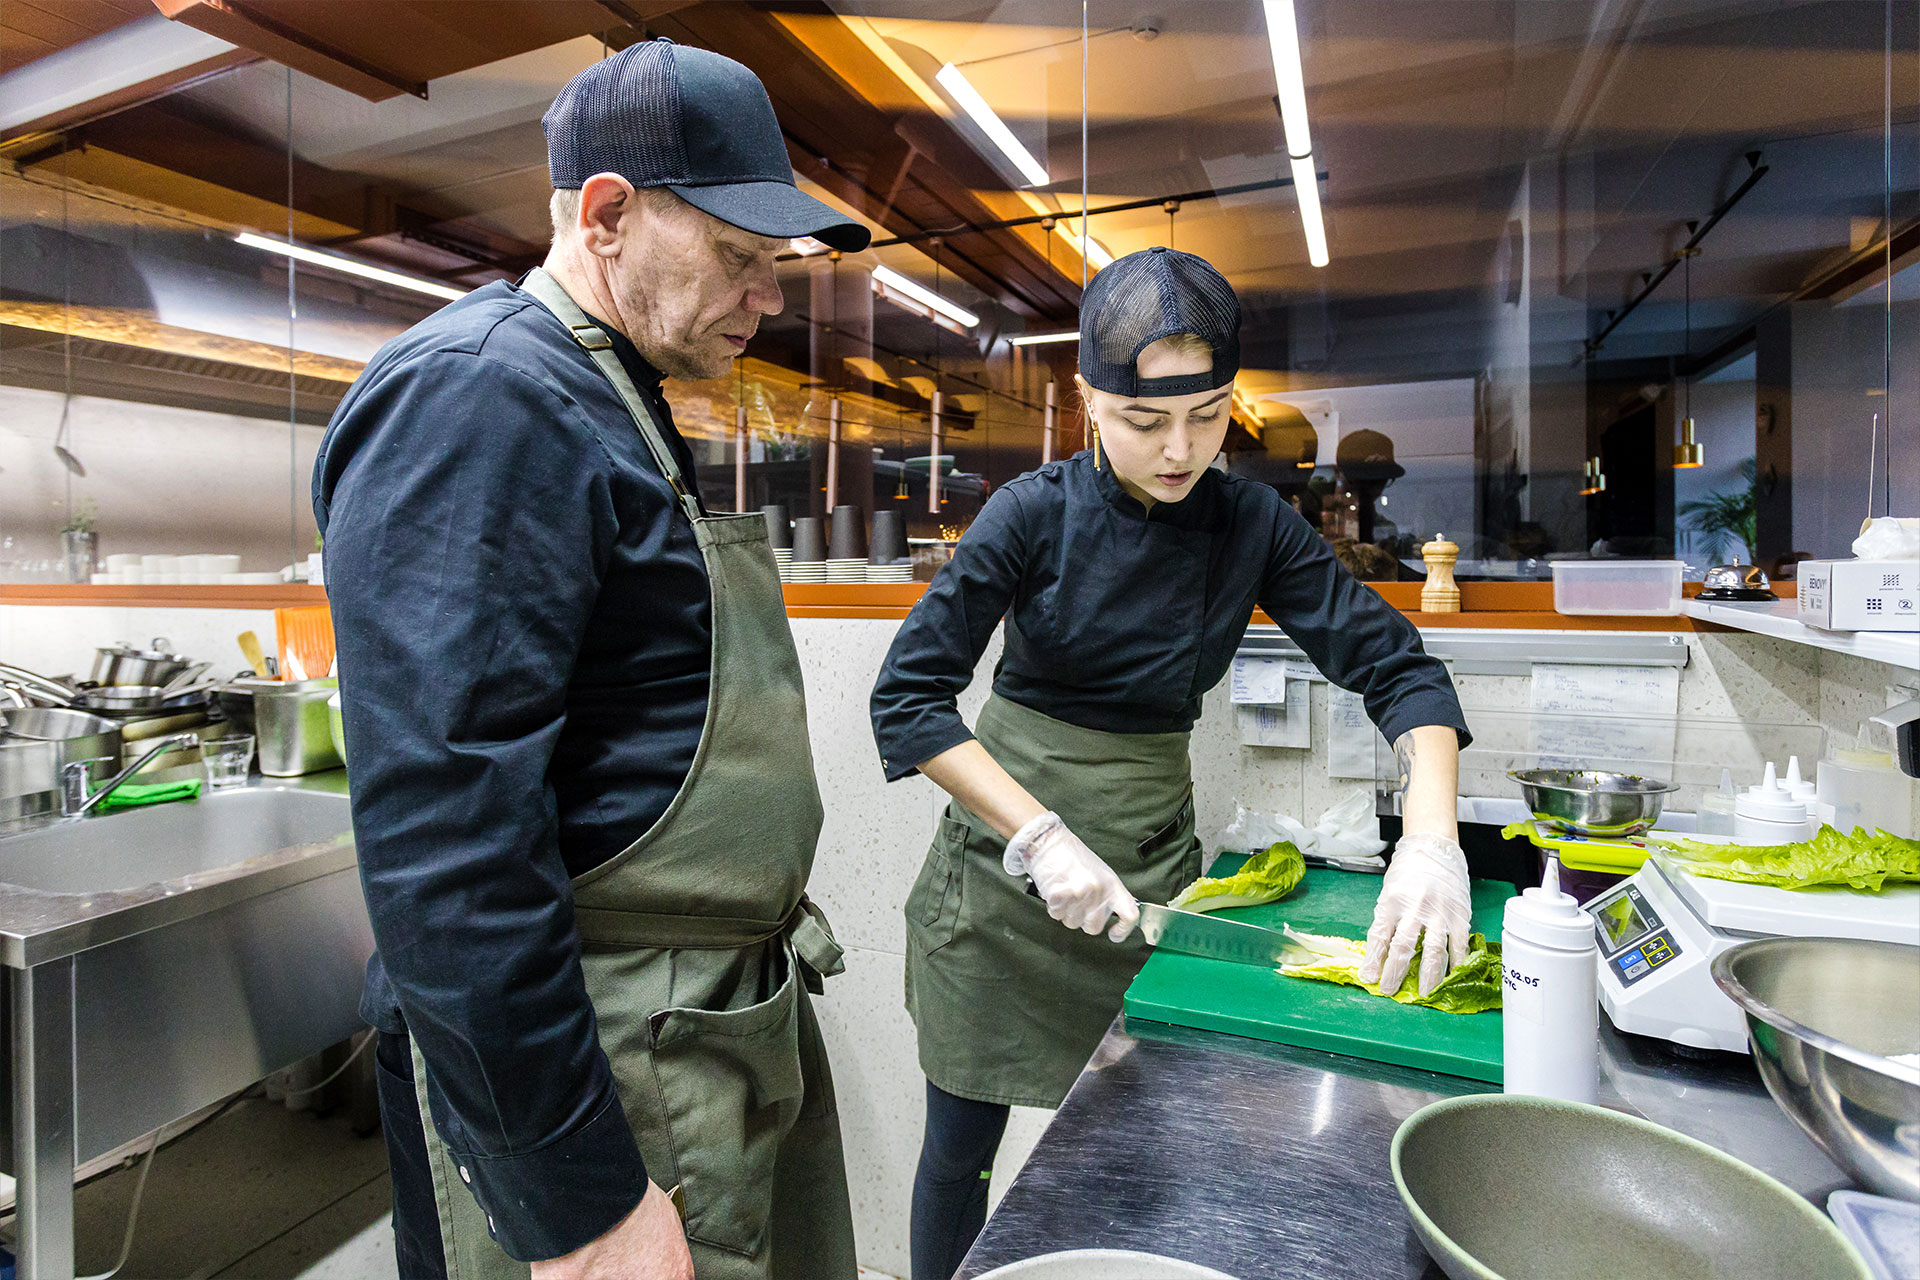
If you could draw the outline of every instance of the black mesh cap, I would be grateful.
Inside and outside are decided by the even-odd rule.
[[[541,121],[548,145],[551,183],[555,189],[578,189],[596,173],[616,173],[637,187],[665,186],[701,210],[745,230],[776,238],[811,236],[844,252],[864,250],[871,236],[866,228],[797,188],[781,130],[765,87],[748,67],[718,54],[661,39],[636,44],[587,68],[565,85]]]
[[[1157,246],[1119,259],[1098,272],[1086,288],[1081,309],[1079,364],[1081,375],[1096,389],[1126,396],[1179,396],[1214,390],[1232,383],[1239,369],[1239,304],[1233,289],[1213,266],[1198,256]],[[1209,344],[1214,354],[1209,373],[1149,379],[1138,377],[1136,363],[1139,352],[1156,341],[1177,334],[1193,334]]]

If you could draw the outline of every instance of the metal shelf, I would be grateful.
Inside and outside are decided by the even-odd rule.
[[[1913,671],[1920,671],[1920,634],[1892,632],[1838,632],[1825,630],[1802,623],[1796,615],[1796,601],[1788,600],[1773,603],[1735,604],[1688,601],[1684,613],[1690,618],[1868,659]]]
[[[1453,663],[1454,672],[1465,675],[1530,675],[1534,663],[1560,663],[1686,667],[1689,654],[1684,635],[1663,632],[1533,631],[1484,630],[1464,628],[1421,628],[1421,638],[1427,653]],[[1237,652],[1304,659],[1305,654],[1275,625],[1256,625],[1248,628]]]

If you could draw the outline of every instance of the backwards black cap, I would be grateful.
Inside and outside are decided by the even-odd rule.
[[[1239,369],[1239,303],[1231,286],[1208,262],[1197,256],[1160,246],[1120,258],[1095,274],[1082,297],[1079,362],[1080,374],[1096,389],[1125,396],[1179,396],[1214,390],[1232,383]],[[1193,334],[1208,343],[1214,355],[1209,373],[1147,379],[1138,376],[1136,362],[1141,351],[1156,341],[1177,334]]]
[[[869,230],[797,188],[780,127],[763,83],[747,67],[722,55],[661,39],[634,45],[592,65],[565,85],[541,121],[548,143],[551,183],[555,189],[578,189],[596,173],[616,173],[637,187],[666,187],[708,214],[755,234],[783,238],[810,236],[842,251],[860,251],[870,242]]]

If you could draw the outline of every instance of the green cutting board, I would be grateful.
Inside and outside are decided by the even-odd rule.
[[[1124,996],[1125,1016],[1313,1048],[1495,1083],[1502,1081],[1502,1016],[1499,1010],[1463,1015],[1399,1003],[1357,988],[1282,976],[1277,970],[1156,950]],[[1311,868],[1300,887],[1277,904],[1220,911],[1218,915],[1277,929],[1284,922],[1306,932],[1364,938],[1382,881],[1378,875]],[[1473,929],[1497,939],[1505,901],[1515,893],[1512,885],[1497,880],[1472,883]],[[1228,875],[1239,864],[1228,854],[1212,868],[1215,875]]]

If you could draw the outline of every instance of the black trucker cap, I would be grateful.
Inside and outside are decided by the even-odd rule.
[[[1081,307],[1079,366],[1082,376],[1096,389],[1127,396],[1179,396],[1214,390],[1232,383],[1239,369],[1239,304],[1233,289],[1213,266],[1198,256],[1161,246],[1123,256],[1098,272],[1086,288]],[[1137,376],[1136,360],[1143,348],[1174,334],[1193,334],[1210,344],[1214,356],[1209,373],[1148,379]]]
[[[565,85],[543,118],[553,188],[578,189],[596,173],[616,173],[637,187],[666,187],[697,208],[743,230],[771,237],[811,236],[835,249],[852,252],[867,248],[870,231],[797,188],[778,121],[763,83],[746,66],[721,55],[659,39],[630,47],[587,68]]]

